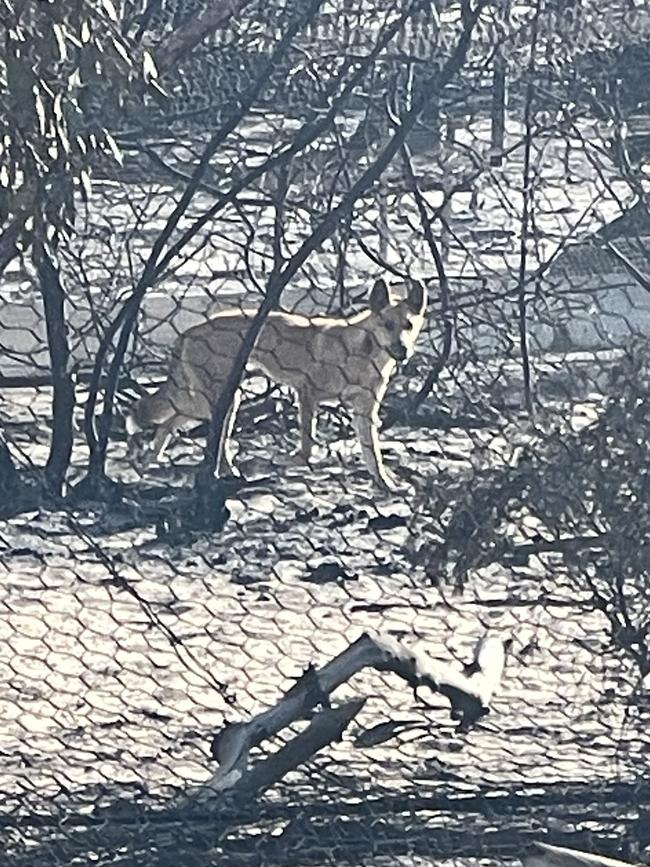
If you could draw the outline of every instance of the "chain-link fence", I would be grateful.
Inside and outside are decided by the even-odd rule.
[[[171,4],[83,3],[90,25],[49,3],[35,10],[4,0],[8,23],[2,119],[6,154],[38,153],[35,185],[7,169],[3,178],[0,313],[0,560],[4,574],[0,591],[0,824],[4,863],[15,865],[125,864],[392,865],[587,864],[534,848],[537,842],[650,864],[649,448],[650,202],[648,198],[650,17],[643,6],[622,2],[430,3]],[[107,145],[79,175],[38,151],[14,91],[24,56],[38,57],[49,33],[61,54],[35,104],[35,131],[64,113],[55,88],[80,53],[82,140],[108,126]],[[88,76],[109,38],[144,66],[137,83]]]

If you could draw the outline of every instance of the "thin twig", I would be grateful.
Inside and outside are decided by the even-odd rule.
[[[525,405],[528,412],[532,415],[534,410],[532,397],[531,378],[531,368],[529,354],[526,315],[526,292],[527,246],[530,235],[529,228],[532,216],[533,196],[531,172],[532,132],[532,123],[534,88],[533,78],[535,71],[536,53],[538,37],[538,28],[541,9],[541,1],[537,0],[533,20],[524,118],[525,130],[523,172],[523,204],[518,282],[519,287],[518,302],[518,322],[520,353],[522,361]]]

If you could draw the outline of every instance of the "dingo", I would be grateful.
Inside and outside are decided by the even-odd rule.
[[[379,409],[396,365],[411,355],[425,320],[426,294],[422,283],[409,281],[407,298],[400,300],[392,299],[385,282],[379,279],[370,293],[368,309],[349,317],[306,316],[276,311],[269,313],[250,357],[250,365],[259,368],[274,381],[293,388],[297,394],[301,433],[301,445],[295,457],[300,463],[308,463],[314,443],[317,407],[322,403],[339,402],[351,409],[365,464],[380,487],[392,490],[396,487],[383,466],[378,434]],[[221,312],[180,335],[173,348],[167,379],[153,394],[143,397],[134,405],[126,419],[127,432],[132,435],[141,430],[138,439],[151,439],[151,451],[160,457],[173,434],[184,425],[209,419],[214,401],[231,370],[233,360],[255,312],[250,310]],[[219,469],[224,465],[232,473],[231,438],[239,401],[238,395],[228,415],[218,461]]]

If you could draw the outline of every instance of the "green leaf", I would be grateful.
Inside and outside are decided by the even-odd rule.
[[[114,37],[111,37],[114,46],[116,50],[125,61],[130,64],[130,57],[128,52],[124,44],[119,40]]]
[[[56,39],[59,52],[59,58],[61,62],[67,61],[68,55],[66,41],[65,31],[62,25],[57,22],[53,23],[53,31]]]
[[[145,50],[143,54],[143,74],[145,78],[152,80],[157,79],[159,74],[154,60],[149,51]]]
[[[46,124],[46,116],[44,104],[37,87],[35,85],[33,89],[35,104],[35,108],[38,120],[40,134],[45,136]]]
[[[115,140],[110,133],[106,132],[104,134],[105,142],[108,148],[119,165],[123,166],[123,155],[119,146]]]
[[[67,133],[65,129],[65,125],[60,124],[57,129],[58,138],[65,153],[69,154],[71,149],[69,139]]]
[[[53,112],[55,117],[59,123],[62,123],[64,119],[62,104],[62,93],[57,93],[53,101]]]
[[[86,198],[90,197],[92,190],[92,185],[90,173],[87,169],[83,169],[79,175],[80,184],[81,182],[82,191]]]
[[[75,47],[79,48],[83,47],[81,42],[72,31],[67,31],[66,34],[68,40],[73,43]]]
[[[117,13],[115,7],[112,2],[112,0],[101,0],[101,3],[109,18],[113,21],[117,23],[118,19]]]

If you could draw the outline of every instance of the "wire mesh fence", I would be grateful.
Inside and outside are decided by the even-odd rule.
[[[7,22],[2,103],[0,353],[0,560],[4,574],[0,590],[0,835],[7,864],[497,865],[593,864],[535,848],[537,842],[650,864],[650,818],[647,331],[650,314],[647,89],[649,15],[640,4],[583,2],[246,4],[228,9],[200,3],[81,4],[89,23],[52,3],[33,9],[4,0]],[[109,40],[143,72],[123,79],[110,66],[93,78]],[[46,156],[65,131],[83,141],[78,162]],[[16,87],[33,70],[33,90]],[[67,117],[71,99],[83,121]]]

